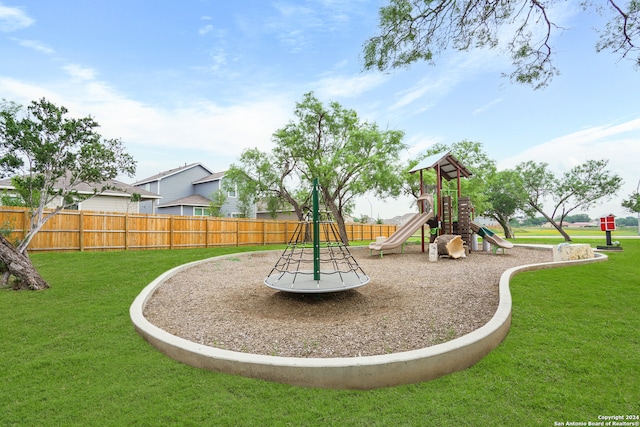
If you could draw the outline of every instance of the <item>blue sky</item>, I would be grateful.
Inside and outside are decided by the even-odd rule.
[[[336,101],[383,128],[404,130],[409,148],[403,156],[410,158],[437,142],[450,143],[466,139],[480,142],[502,170],[525,160],[545,161],[557,174],[589,159],[609,159],[609,169],[623,177],[625,184],[617,196],[589,211],[592,218],[611,213],[627,216],[619,202],[636,189],[640,175],[640,71],[609,53],[595,53],[596,26],[602,26],[603,17],[585,14],[570,1],[551,12],[560,27],[552,41],[557,53],[555,59],[561,73],[547,89],[537,91],[511,83],[500,75],[512,71],[508,60],[495,51],[448,52],[437,58],[435,66],[424,63],[385,73],[362,70],[361,52],[363,43],[377,32],[378,9],[387,2],[376,0],[181,1],[101,0],[0,0],[0,97],[23,104],[44,97],[68,108],[73,117],[91,115],[100,123],[104,137],[121,138],[138,163],[138,172],[131,182],[186,163],[201,162],[215,171],[224,171],[248,147],[270,150],[272,133],[293,118],[294,105],[309,90],[325,103]],[[384,201],[365,196],[358,201],[355,213],[385,218],[415,210],[408,199]]]

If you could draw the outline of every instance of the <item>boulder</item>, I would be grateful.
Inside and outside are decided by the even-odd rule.
[[[574,244],[562,243],[564,244],[555,245],[553,248],[553,261],[567,261],[594,258],[594,252],[589,244]]]

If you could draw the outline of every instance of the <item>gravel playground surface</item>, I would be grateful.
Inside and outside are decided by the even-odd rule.
[[[294,357],[353,357],[385,354],[423,348],[451,340],[479,328],[490,320],[498,307],[498,287],[500,275],[509,268],[520,265],[552,261],[552,250],[516,247],[501,253],[473,252],[465,258],[453,259],[442,257],[436,262],[429,262],[427,253],[422,253],[420,244],[407,245],[404,252],[387,253],[382,259],[363,248],[350,248],[362,269],[371,279],[370,283],[357,289],[327,294],[305,294],[282,292],[267,287],[263,282],[281,254],[281,250],[237,255],[221,259],[213,259],[178,273],[159,287],[147,303],[143,314],[151,323],[172,334],[197,343],[229,350],[267,355]]]

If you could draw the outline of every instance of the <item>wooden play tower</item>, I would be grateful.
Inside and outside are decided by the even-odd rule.
[[[472,232],[471,227],[471,203],[469,197],[463,197],[461,193],[461,178],[469,178],[473,174],[449,152],[443,155],[437,154],[426,158],[410,171],[410,173],[419,173],[421,195],[426,193],[423,172],[431,169],[435,170],[436,175],[434,208],[439,227],[439,234],[458,234],[466,243],[470,245]],[[443,190],[443,180],[451,181],[457,180],[457,190],[452,194]],[[425,235],[423,226],[422,233],[422,251],[425,252]]]

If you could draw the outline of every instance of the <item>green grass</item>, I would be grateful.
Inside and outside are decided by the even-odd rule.
[[[0,329],[0,426],[197,426],[204,425],[287,426],[548,426],[567,421],[597,421],[598,415],[640,413],[640,291],[637,263],[640,253],[640,240],[623,240],[624,252],[611,254],[608,262],[528,273],[517,276],[513,282],[514,307],[512,328],[504,343],[472,368],[431,382],[369,391],[322,390],[302,388],[205,371],[180,364],[156,351],[135,332],[128,317],[129,306],[141,289],[159,274],[179,264],[216,255],[255,248],[91,253],[50,253],[33,255],[34,263],[53,287],[43,292],[0,290],[2,325]]]
[[[563,239],[563,236],[554,228],[530,227],[514,227],[513,231],[517,240],[521,239],[525,239],[529,237],[543,237],[548,238]],[[606,238],[606,234],[597,227],[583,228],[585,227],[565,227],[564,229],[571,238],[579,238],[601,236],[601,240],[597,244],[605,244]],[[613,242],[618,238],[622,238],[638,236],[638,227],[620,227],[611,233]],[[503,229],[499,226],[488,227],[500,236],[504,236]],[[413,234],[411,241],[420,241],[420,229]],[[427,233],[426,237],[427,241],[429,237]]]
[[[513,231],[517,239],[518,238],[524,238],[528,236],[541,236],[562,238],[562,235],[553,227],[548,228],[536,227],[514,227]],[[565,232],[574,239],[574,237],[589,236],[602,236],[603,241],[605,238],[605,232],[601,231],[598,227],[564,227]],[[619,227],[614,231],[612,231],[612,238],[614,241],[617,237],[638,236],[638,227]],[[502,227],[490,227],[494,229],[502,236]]]

